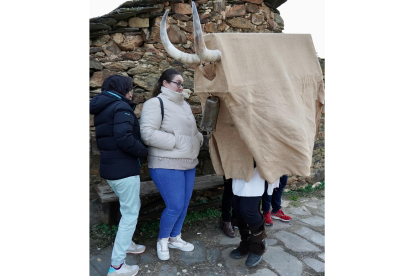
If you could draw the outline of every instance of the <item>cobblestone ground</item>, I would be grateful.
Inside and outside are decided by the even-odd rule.
[[[325,251],[324,225],[325,207],[324,192],[320,191],[317,196],[302,197],[293,202],[285,194],[282,201],[283,212],[293,218],[290,222],[283,222],[279,220],[273,220],[275,225],[266,227],[268,248],[261,263],[253,268],[247,268],[244,263],[246,258],[235,260],[229,257],[230,252],[240,243],[240,237],[236,228],[237,237],[233,238],[225,237],[218,226],[217,219],[211,220],[205,220],[182,233],[183,240],[194,243],[196,249],[192,252],[182,252],[178,250],[170,249],[170,261],[160,261],[156,254],[156,239],[145,241],[146,251],[139,255],[127,255],[126,264],[136,264],[140,266],[139,276],[149,275],[164,276],[188,275],[195,276],[240,275],[269,276],[277,275],[284,276],[295,276],[324,275]],[[90,276],[105,276],[108,272],[112,247],[107,247],[90,257]]]

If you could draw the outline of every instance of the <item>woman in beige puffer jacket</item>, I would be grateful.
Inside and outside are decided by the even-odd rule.
[[[175,248],[185,251],[194,251],[194,245],[181,240],[181,229],[186,215],[194,184],[195,174],[195,168],[198,163],[197,157],[203,141],[203,136],[197,129],[196,122],[189,105],[184,99],[183,91],[183,79],[179,72],[169,68],[161,76],[154,87],[153,98],[144,103],[140,121],[142,141],[148,146],[148,165],[152,179],[157,187],[166,204],[166,208],[162,214],[160,222],[160,230],[157,245],[157,255],[162,260],[169,260],[169,248]],[[162,119],[161,102],[157,97],[161,98],[164,109],[164,116]]]

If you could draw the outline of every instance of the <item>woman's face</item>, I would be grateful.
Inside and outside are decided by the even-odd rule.
[[[181,93],[183,89],[183,79],[181,75],[175,75],[172,81],[171,82],[167,82],[165,79],[163,82],[163,86],[167,88],[176,92],[177,92]]]
[[[131,89],[132,90],[128,92],[128,93],[124,96],[130,100],[132,100],[133,96],[133,90]]]

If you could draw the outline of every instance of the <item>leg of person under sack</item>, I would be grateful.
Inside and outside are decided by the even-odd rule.
[[[268,226],[273,226],[273,223],[270,212],[270,206],[272,199],[272,195],[268,195],[266,191],[265,192],[262,196],[262,209],[265,222],[265,225]],[[274,189],[273,192],[274,194]]]
[[[266,231],[264,226],[265,222],[263,217],[257,207],[262,197],[241,197],[234,195],[233,200],[234,215],[233,224],[238,227],[241,238],[241,242],[238,248],[234,249],[230,254],[230,257],[237,259],[242,258],[248,254],[245,264],[249,267],[254,267],[260,263],[263,255],[267,249],[267,245],[265,239],[266,235]]]
[[[232,179],[226,179],[224,175],[223,177],[224,183],[224,188],[222,200],[222,221],[220,225],[220,228],[227,237],[233,238],[235,237],[235,233],[232,224],[231,219],[232,221],[232,199],[233,195],[232,188]]]
[[[281,200],[283,192],[284,189],[287,184],[288,177],[287,175],[283,175],[280,179],[279,187],[274,189],[274,191],[271,197],[272,210],[271,215],[270,213],[271,218],[279,220],[286,222],[289,222],[291,219],[291,217],[284,214],[281,207]],[[264,210],[263,209],[263,213],[266,217]],[[269,211],[270,207],[268,210]],[[269,213],[268,211],[267,214]]]
[[[140,188],[140,177],[139,175],[117,180],[106,180],[119,198],[120,206],[121,218],[115,240],[111,258],[111,264],[107,276],[117,276],[115,275],[132,276],[138,274],[139,268],[137,265],[127,265],[125,262],[126,254],[128,253],[137,254],[145,252],[145,246],[136,244],[132,241],[132,237],[135,231],[140,207],[140,200],[139,196]]]
[[[164,200],[166,207],[161,215],[160,226],[160,230],[157,243],[157,255],[160,260],[167,260],[170,258],[169,249],[178,249],[184,251],[194,251],[194,245],[184,241],[181,237],[181,231],[186,215],[194,184],[195,174],[195,168],[190,170],[151,169],[150,170],[151,176],[161,195]]]

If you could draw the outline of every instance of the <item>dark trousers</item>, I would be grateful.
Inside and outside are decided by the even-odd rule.
[[[262,196],[254,197],[240,197],[233,194],[233,203],[234,217],[241,221],[246,221],[250,227],[257,227],[261,225],[263,218],[259,211],[258,207]]]
[[[232,179],[226,179],[223,175],[224,185],[224,189],[222,199],[222,220],[225,222],[231,222],[232,214],[232,199],[233,195],[232,188]]]
[[[283,192],[283,190],[287,183],[288,177],[287,175],[283,175],[280,179],[279,187],[274,189],[273,193],[272,195],[268,195],[266,191],[265,192],[262,197],[262,211],[265,212],[269,212],[270,208],[270,203],[272,206],[272,212],[275,213],[281,208],[281,199]]]

